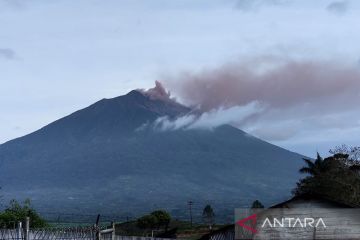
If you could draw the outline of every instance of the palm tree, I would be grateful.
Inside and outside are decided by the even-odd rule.
[[[259,200],[255,200],[252,204],[251,208],[254,209],[264,208],[264,206]]]
[[[317,176],[323,173],[328,169],[327,162],[321,157],[319,153],[317,153],[317,157],[315,161],[313,162],[312,160],[305,158],[303,159],[305,162],[307,166],[302,167],[299,171],[300,173],[304,173],[309,174],[312,176]]]
[[[212,227],[212,226],[214,223],[214,219],[215,215],[212,207],[210,206],[212,205],[206,205],[203,211],[203,216],[204,222],[208,224],[209,226],[210,231]]]

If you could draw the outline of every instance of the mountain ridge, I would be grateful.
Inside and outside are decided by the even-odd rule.
[[[210,199],[219,206],[226,202],[227,209],[254,199],[260,199],[268,203],[288,196],[297,179],[302,156],[261,140],[229,125],[222,125],[212,130],[200,129],[165,131],[158,131],[152,127],[138,130],[143,124],[151,123],[163,115],[173,118],[190,113],[192,109],[177,103],[163,94],[160,99],[138,90],[134,90],[125,95],[109,99],[103,99],[85,108],[75,112],[25,136],[0,145],[0,184],[4,190],[6,198],[17,197],[31,197],[37,206],[48,206],[70,209],[80,207],[93,210],[113,207],[117,204],[126,205],[135,212],[148,209],[155,204],[160,205],[173,210],[188,199],[196,199],[200,202],[205,202]]]

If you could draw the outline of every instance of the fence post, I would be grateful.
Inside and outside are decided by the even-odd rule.
[[[22,239],[22,222],[19,221],[17,225],[17,229],[16,233],[17,235],[17,239]]]
[[[29,229],[30,221],[30,217],[26,217],[25,224],[25,233],[24,238],[25,240],[29,240]]]
[[[100,220],[100,214],[98,214],[95,225],[96,231],[96,240],[100,240],[101,238],[101,233],[99,224]]]
[[[112,225],[112,230],[113,228],[112,233],[112,240],[115,240],[116,233],[115,230],[115,222],[113,222]]]

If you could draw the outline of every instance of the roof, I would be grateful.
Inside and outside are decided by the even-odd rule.
[[[290,199],[272,206],[266,209],[261,213],[263,213],[270,209],[277,208],[286,208],[288,204],[294,201],[303,200],[319,200],[333,204],[340,208],[353,208],[353,206],[339,202],[317,194],[311,194],[307,193],[309,194],[303,194],[295,196],[294,197]],[[200,238],[199,240],[208,240],[212,236],[230,231],[234,231],[235,226],[236,225],[232,224],[223,227],[219,229],[205,235]]]
[[[281,208],[286,207],[286,205],[294,201],[303,200],[319,200],[337,205],[337,207],[342,208],[351,208],[355,207],[329,198],[321,195],[312,193],[313,194],[307,193],[305,194],[297,195],[290,199],[272,206],[268,208]]]

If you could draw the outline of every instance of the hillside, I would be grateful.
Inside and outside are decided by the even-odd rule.
[[[150,127],[142,128],[144,124],[153,122],[160,116],[176,117],[187,113],[192,110],[171,100],[156,98],[135,89],[126,95],[110,99],[104,99],[88,107],[56,121],[33,133],[0,145],[0,182],[5,198],[32,198],[35,205],[42,209],[72,210],[100,212],[138,213],[159,207],[171,209],[173,214],[181,216],[186,209],[186,202],[190,199],[198,203],[200,208],[202,203],[209,202],[217,206],[229,209],[242,206],[255,199],[270,203],[288,197],[298,177],[297,171],[302,163],[299,155],[263,141],[229,125],[224,125],[212,130],[190,130],[160,131]]]

